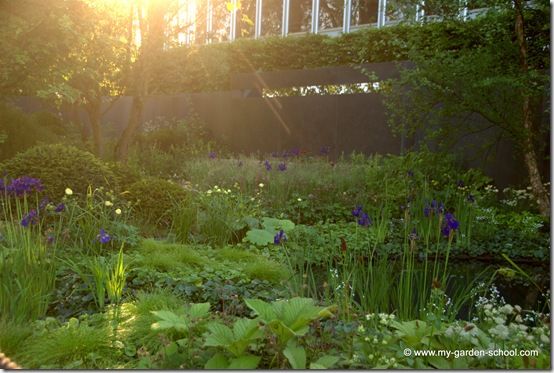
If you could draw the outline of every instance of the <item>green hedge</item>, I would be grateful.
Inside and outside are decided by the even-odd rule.
[[[477,20],[465,22],[456,21],[426,24],[402,24],[390,27],[364,29],[337,37],[310,34],[299,37],[272,37],[255,40],[249,39],[241,39],[233,42],[199,46],[187,46],[170,50],[160,57],[156,65],[152,82],[152,94],[171,94],[181,92],[195,92],[225,90],[230,88],[230,78],[233,73],[246,73],[256,71],[271,71],[287,69],[298,69],[348,65],[355,64],[407,60],[411,48],[426,49],[458,49],[480,44],[481,28],[487,27],[489,16]],[[510,31],[511,24],[507,22],[500,27]]]

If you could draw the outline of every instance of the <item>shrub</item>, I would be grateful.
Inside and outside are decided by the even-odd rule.
[[[0,165],[0,169],[9,177],[30,176],[40,179],[45,188],[45,194],[52,199],[57,199],[63,195],[65,189],[69,187],[77,194],[85,194],[89,185],[96,187],[102,186],[115,188],[117,184],[114,174],[107,165],[90,153],[79,149],[73,146],[67,146],[60,144],[52,144],[33,147],[22,153],[18,154]]]
[[[135,183],[129,186],[128,190],[129,192],[127,196],[130,201],[135,203],[135,217],[143,222],[155,224],[160,227],[166,228],[170,227],[171,222],[170,213],[174,203],[187,199],[187,193],[184,188],[175,183],[158,178],[150,177]]]
[[[44,112],[32,114],[26,114],[14,107],[6,105],[0,105],[0,134],[5,136],[4,142],[0,142],[0,160],[4,160],[14,156],[17,153],[36,145],[41,142],[45,143],[54,142],[58,139],[61,134],[62,124],[53,114]]]

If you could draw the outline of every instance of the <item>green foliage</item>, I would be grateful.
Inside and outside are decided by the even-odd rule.
[[[0,321],[0,350],[7,356],[14,356],[25,349],[25,345],[26,339],[32,335],[33,329],[29,323],[17,323],[3,317]]]
[[[183,299],[165,289],[155,289],[150,292],[139,291],[134,302],[130,306],[130,317],[121,324],[121,338],[127,342],[129,346],[135,346],[135,354],[137,349],[142,349],[154,353],[160,350],[163,344],[159,337],[159,333],[151,328],[152,324],[156,322],[158,318],[151,312],[163,310],[171,311],[177,314],[182,313]]]
[[[151,240],[144,240],[138,251],[143,255],[139,260],[143,266],[152,268],[166,272],[186,268],[198,268],[208,263],[208,260],[200,253],[184,245],[172,244],[168,244]]]
[[[144,125],[145,130],[137,135],[129,162],[132,167],[142,170],[146,175],[164,178],[171,178],[182,174],[183,163],[192,157],[206,156],[213,145],[209,135],[196,118],[187,121],[179,120],[158,120]]]
[[[134,203],[134,214],[136,218],[144,222],[163,228],[169,228],[171,224],[171,210],[174,204],[186,201],[187,197],[187,193],[184,188],[177,184],[163,179],[155,178],[146,178],[129,186],[128,191],[127,198]]]
[[[120,303],[128,269],[124,264],[123,259],[123,249],[122,247],[116,257],[107,259],[101,256],[83,258],[76,262],[67,259],[66,262],[73,271],[80,276],[92,295],[97,306],[100,311],[104,310],[106,295],[111,304],[116,305]]]
[[[79,368],[106,368],[113,365],[116,351],[111,344],[111,331],[109,327],[100,325],[90,326],[85,323],[81,323],[76,319],[71,319],[68,323],[52,330],[44,330],[39,334],[29,339],[26,348],[19,354],[23,366],[35,369],[58,368],[74,369]]]
[[[274,333],[281,345],[285,346],[291,338],[305,335],[309,330],[308,325],[315,320],[333,316],[332,307],[321,307],[315,306],[313,298],[296,298],[288,300],[283,300],[274,302],[270,304],[258,299],[246,299],[245,302],[248,307],[254,311],[260,321],[264,323],[272,333]]]
[[[14,156],[17,152],[22,152],[40,143],[52,143],[61,140],[62,131],[66,130],[58,119],[53,114],[45,113],[26,114],[15,108],[4,104],[0,104],[0,126],[2,130],[3,141],[0,142],[0,161],[6,160]]]
[[[256,245],[265,246],[274,243],[274,238],[277,233],[282,230],[287,233],[293,230],[295,226],[293,222],[287,219],[279,219],[264,217],[262,220],[262,229],[253,229],[249,230],[246,234],[245,241],[250,242]]]
[[[29,222],[27,228],[20,223],[30,214],[31,209],[39,210],[38,206],[29,201],[38,199],[26,194],[21,198],[11,197],[4,193],[0,211],[0,283],[0,313],[2,317],[17,322],[23,322],[39,318],[45,315],[55,284],[56,273],[58,265],[55,259],[56,255],[56,243],[49,245],[42,236],[43,230],[43,223],[40,219],[28,218]],[[60,232],[51,232],[52,238],[57,239],[56,234]]]
[[[45,188],[44,194],[52,200],[56,200],[62,196],[66,188],[70,188],[76,193],[82,196],[86,195],[89,185],[94,188],[105,187],[117,188],[115,176],[107,165],[90,153],[71,146],[59,144],[52,144],[33,147],[24,152],[18,154],[0,165],[0,169],[10,177],[15,178],[22,176],[30,176],[40,179]]]
[[[462,44],[472,44],[479,40],[479,34],[483,23],[476,21],[470,21],[464,24],[463,32],[454,32],[449,24],[440,22],[421,25],[411,25],[403,24],[392,27],[365,29],[335,37],[319,35],[309,35],[289,38],[271,37],[254,40],[241,39],[232,43],[201,46],[190,46],[168,50],[159,58],[154,74],[155,78],[152,90],[169,94],[173,93],[226,90],[230,88],[230,78],[233,73],[251,73],[257,71],[268,71],[313,68],[390,61],[399,61],[408,59],[410,49],[429,48],[437,43],[454,48]]]

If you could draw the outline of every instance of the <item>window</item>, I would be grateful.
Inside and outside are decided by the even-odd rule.
[[[377,23],[378,16],[379,0],[352,0],[351,26],[355,26],[360,25]]]
[[[255,30],[256,3],[255,0],[237,0],[237,21],[236,38],[253,38]]]
[[[311,28],[312,0],[290,0],[289,19],[289,33],[302,32],[309,32]]]
[[[283,4],[282,0],[262,0],[262,14],[261,35],[264,36],[277,35],[281,35],[282,22],[283,12]]]
[[[209,37],[212,42],[220,42],[229,40],[230,34],[231,14],[227,0],[212,0],[212,16],[211,14],[212,22],[212,30]]]
[[[320,5],[319,18],[319,29],[322,30],[342,27],[343,16],[344,10],[344,0],[320,0],[319,7]]]

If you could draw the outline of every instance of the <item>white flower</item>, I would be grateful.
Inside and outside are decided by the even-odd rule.
[[[498,310],[502,313],[506,315],[508,315],[512,313],[513,311],[513,307],[511,305],[507,304],[503,306]]]
[[[493,319],[495,323],[499,325],[504,324],[505,321],[506,320],[501,317],[494,317]]]
[[[545,343],[549,343],[550,341],[550,340],[545,334],[541,334],[540,337],[541,342]]]
[[[113,206],[113,203],[111,201],[107,200],[106,202],[105,200],[105,206],[109,207]]]
[[[502,339],[506,339],[508,337],[509,333],[509,328],[502,324],[499,324],[489,330],[489,332],[493,335],[495,335]]]
[[[122,211],[120,208],[117,208],[115,211],[115,212],[117,215],[121,215]]]
[[[297,199],[298,202],[302,202],[302,199],[300,198]]]
[[[265,187],[264,186],[264,184],[263,183],[259,183],[258,187],[259,186],[261,188]]]
[[[73,193],[72,189],[68,188],[65,189],[65,194],[68,195],[68,196],[73,194]]]

